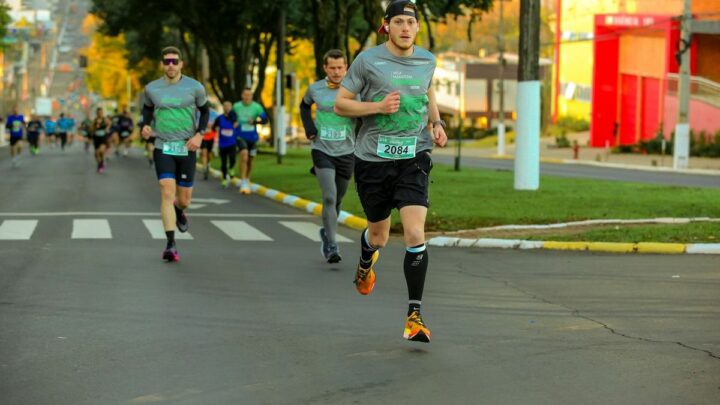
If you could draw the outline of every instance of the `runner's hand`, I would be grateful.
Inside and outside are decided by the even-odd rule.
[[[147,140],[152,134],[152,128],[148,125],[144,125],[142,128],[141,133],[142,137]]]
[[[395,91],[390,93],[382,100],[378,102],[381,114],[385,114],[387,115],[392,114],[398,111],[400,106],[400,91]]]
[[[433,141],[436,145],[440,147],[444,147],[446,145],[447,141],[447,136],[445,132],[445,130],[441,125],[437,125],[432,129],[433,137]]]
[[[198,133],[196,133],[196,135],[192,137],[187,141],[186,146],[189,151],[193,151],[193,152],[200,148],[202,140],[202,134]]]

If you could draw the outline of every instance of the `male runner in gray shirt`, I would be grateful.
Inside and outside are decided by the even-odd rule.
[[[354,61],[342,83],[336,100],[335,111],[341,116],[363,118],[356,145],[355,179],[359,196],[368,221],[368,227],[361,236],[361,256],[355,278],[356,288],[361,295],[370,294],[375,284],[375,274],[373,267],[379,256],[378,249],[384,247],[388,241],[391,222],[390,214],[393,208],[399,209],[406,247],[404,271],[409,296],[408,317],[405,324],[404,338],[414,341],[429,342],[431,336],[420,315],[421,301],[428,264],[428,253],[425,246],[424,226],[429,203],[428,194],[429,173],[432,166],[430,154],[433,143],[441,147],[446,144],[447,139],[431,85],[436,64],[435,57],[429,52],[413,44],[419,29],[417,7],[409,0],[394,0],[387,6],[380,32],[388,35],[389,39],[386,43],[364,51]],[[428,130],[428,118],[433,124]],[[361,101],[354,100],[359,93]]]
[[[162,256],[165,261],[179,261],[179,256],[175,244],[174,232],[176,227],[181,232],[187,232],[188,222],[183,210],[190,206],[196,161],[196,150],[201,146],[202,134],[198,131],[207,127],[209,116],[209,110],[206,93],[202,84],[187,76],[182,75],[181,71],[183,64],[180,51],[174,47],[165,47],[161,53],[164,76],[148,84],[145,89],[145,100],[143,110],[143,119],[142,136],[147,140],[151,135],[155,136],[154,158],[156,171],[161,190],[161,210],[162,220],[167,239],[167,244]],[[195,123],[196,110],[200,111],[199,123]]]
[[[333,109],[340,83],[347,72],[347,64],[344,53],[336,48],[327,52],[323,58],[323,68],[327,76],[309,86],[300,106],[301,115],[306,135],[312,142],[313,171],[317,178],[321,188],[323,200],[322,218],[323,226],[320,231],[322,255],[330,263],[340,262],[341,258],[336,241],[337,220],[343,198],[347,190],[353,169],[355,136],[354,131],[355,120],[337,115]],[[316,105],[315,121],[313,122],[311,111],[312,104]]]

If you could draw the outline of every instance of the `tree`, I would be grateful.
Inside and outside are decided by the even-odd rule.
[[[311,11],[309,20],[305,21],[298,29],[300,36],[313,39],[316,67],[316,75],[319,78],[325,75],[322,69],[322,57],[328,49],[339,49],[345,52],[350,63],[354,59],[381,24],[384,12],[381,0],[303,0],[305,8]],[[416,4],[418,8],[421,22],[425,28],[423,32],[428,38],[428,48],[433,52],[435,45],[435,35],[433,31],[433,26],[448,19],[467,15],[472,23],[479,20],[482,14],[490,8],[493,0],[417,0]],[[351,53],[351,38],[358,44],[357,48]],[[379,43],[384,39],[378,35],[376,42]]]
[[[243,88],[249,85],[247,77],[257,72],[256,99],[261,92],[265,79],[265,71],[273,46],[277,40],[276,16],[280,6],[277,2],[260,2],[245,0],[178,0],[171,2],[159,0],[129,0],[121,3],[111,0],[93,0],[93,12],[104,20],[103,31],[110,35],[124,34],[137,48],[130,61],[136,62],[139,56],[156,59],[162,45],[177,43],[185,55],[187,70],[197,77],[201,70],[201,56],[204,49],[209,59],[209,83],[216,95],[222,100],[238,100]],[[287,0],[288,19],[291,23],[301,18],[302,13],[296,3],[301,0]],[[168,33],[175,39],[167,42],[157,41]],[[135,12],[143,9],[143,14]]]
[[[8,5],[3,0],[0,4],[0,38],[4,38],[7,34],[7,28],[11,21],[11,18],[9,14],[10,9]],[[4,46],[4,44],[0,44],[0,46]]]

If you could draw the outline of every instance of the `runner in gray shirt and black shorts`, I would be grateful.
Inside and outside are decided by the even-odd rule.
[[[188,228],[188,221],[183,210],[190,206],[196,161],[196,150],[200,147],[203,137],[199,129],[205,130],[209,120],[209,109],[206,92],[202,84],[191,78],[180,74],[183,64],[180,51],[174,47],[166,47],[161,52],[164,77],[154,81],[146,86],[143,119],[142,136],[147,139],[154,134],[154,161],[161,192],[161,210],[162,220],[168,243],[162,255],[163,260],[176,262],[180,259],[175,244],[174,232],[176,226],[179,231],[186,232]],[[195,123],[196,111],[200,111],[199,122]]]
[[[327,77],[310,85],[300,105],[300,111],[306,135],[312,142],[313,172],[316,176],[321,187],[323,202],[322,218],[323,226],[320,231],[322,256],[330,263],[340,262],[341,258],[336,241],[337,222],[341,204],[353,172],[355,135],[354,130],[355,119],[338,116],[333,110],[340,83],[347,72],[347,64],[344,53],[336,48],[327,52],[323,58],[323,68]],[[316,104],[315,121],[312,120],[311,105]]]
[[[356,288],[361,295],[371,294],[375,281],[374,266],[379,256],[378,249],[385,246],[389,238],[392,208],[398,208],[403,227],[406,250],[403,267],[409,296],[408,314],[403,335],[406,340],[430,342],[430,332],[419,313],[428,264],[424,230],[428,201],[429,174],[432,167],[430,153],[434,143],[441,147],[448,142],[431,85],[436,63],[435,57],[426,50],[413,45],[419,28],[417,7],[409,0],[394,0],[387,6],[380,32],[388,35],[389,39],[386,43],[364,51],[355,59],[341,85],[334,108],[338,115],[349,117],[363,117],[355,148],[356,159],[354,173],[358,194],[368,221],[368,227],[361,236],[361,255],[355,278]],[[354,100],[359,94],[361,101]]]

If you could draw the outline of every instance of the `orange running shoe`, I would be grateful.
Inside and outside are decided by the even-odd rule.
[[[356,288],[359,293],[363,295],[369,295],[372,291],[374,287],[376,278],[375,273],[373,267],[379,257],[379,251],[375,251],[372,257],[370,265],[368,268],[363,268],[359,263],[358,265],[354,282],[356,284]]]
[[[419,312],[414,310],[408,317],[405,325],[403,337],[408,340],[412,341],[416,341],[428,343],[430,342],[431,334],[429,330],[425,325]]]

